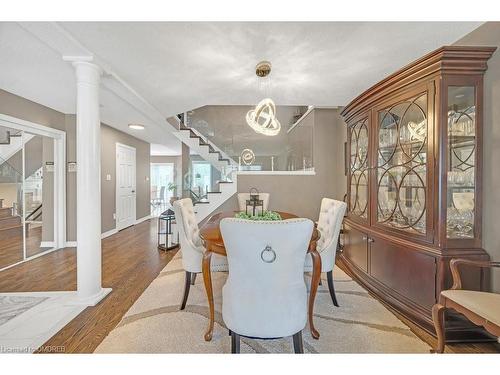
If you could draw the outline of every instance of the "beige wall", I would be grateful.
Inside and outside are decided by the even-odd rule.
[[[500,232],[498,228],[500,201],[500,175],[499,171],[500,159],[500,22],[488,22],[455,43],[457,45],[498,46],[499,48],[488,62],[488,69],[484,78],[484,117],[483,134],[484,140],[483,149],[483,247],[494,261],[500,261]],[[493,290],[500,293],[500,275],[497,269],[492,276]]]
[[[101,136],[102,144],[101,157],[102,161],[101,170],[102,230],[104,232],[115,228],[115,222],[113,216],[115,209],[115,143],[119,142],[136,148],[137,154],[137,204],[136,211],[138,219],[150,215],[150,184],[149,180],[150,166],[150,148],[149,144],[106,125],[102,124]],[[67,115],[0,89],[0,113],[41,124],[49,127],[58,129],[66,132],[66,162],[76,162],[76,117],[73,113]],[[66,177],[67,231],[67,241],[76,241],[76,173],[68,172]],[[105,180],[106,174],[110,174],[112,178],[111,182]],[[44,213],[46,208],[46,204],[44,200]],[[51,158],[51,154],[45,157]]]
[[[269,209],[274,210],[291,212],[317,221],[322,197],[327,197],[341,200],[346,190],[346,185],[343,167],[343,140],[342,135],[345,131],[345,126],[337,109],[315,109],[309,117],[309,121],[314,121],[314,159],[315,175],[238,175],[238,192],[248,192],[251,187],[255,187],[261,192],[271,193]],[[235,195],[216,211],[220,211],[237,209],[237,201]]]
[[[101,225],[103,233],[116,228],[116,224],[113,215],[116,211],[116,142],[136,148],[136,218],[139,219],[150,215],[151,210],[150,203],[150,144],[101,123]],[[107,174],[111,175],[111,180],[107,182],[106,178]]]

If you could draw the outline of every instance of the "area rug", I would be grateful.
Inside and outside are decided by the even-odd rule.
[[[223,273],[213,273],[212,279],[214,288],[215,313],[215,324],[212,341],[204,342],[203,335],[207,325],[208,307],[202,276],[198,275],[196,282],[191,288],[187,305],[185,311],[179,311],[179,306],[183,292],[184,276],[179,252],[132,306],[115,329],[108,335],[96,350],[97,353],[230,353],[230,337],[222,319],[221,310],[221,289],[228,274]],[[319,340],[312,339],[308,326],[303,332],[304,348],[306,353],[429,353],[430,347],[411,332],[409,328],[405,325],[360,286],[342,271],[337,268],[334,273],[336,291],[340,307],[334,307],[328,291],[326,279],[322,282],[315,303],[315,325],[321,336]],[[241,345],[241,353],[293,353],[292,337],[275,340],[258,340],[242,338]]]

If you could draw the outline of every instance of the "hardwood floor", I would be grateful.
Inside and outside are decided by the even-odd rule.
[[[45,344],[52,346],[63,346],[66,353],[92,353],[104,338],[119,322],[125,313],[175,254],[176,250],[172,250],[166,253],[156,249],[156,220],[149,220],[102,240],[102,273],[103,287],[113,287],[113,292],[97,305],[86,309]],[[76,249],[70,248],[57,251],[4,271],[0,273],[0,292],[76,290]]]
[[[156,250],[156,220],[150,220],[125,230],[103,240],[102,252],[103,264],[103,286],[113,288],[113,292],[96,306],[87,308],[75,319],[44,344],[54,346],[63,346],[66,353],[92,353],[104,338],[119,322],[125,313],[175,254],[176,250],[165,252]],[[76,290],[76,249],[70,248],[57,251],[4,271],[0,273],[0,292]],[[481,344],[451,344],[446,347],[446,352],[463,353],[500,353],[500,344]],[[400,315],[392,311],[401,320],[406,324],[423,340],[434,346],[436,340]]]
[[[22,226],[21,226],[10,229],[10,234],[0,238],[0,269],[23,260],[23,231]],[[38,226],[29,229],[26,234],[26,245],[27,257],[32,256],[51,249],[48,247],[41,247],[42,233],[42,226]]]

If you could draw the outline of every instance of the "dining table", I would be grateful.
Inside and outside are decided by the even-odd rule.
[[[211,257],[213,253],[225,256],[227,255],[220,229],[220,221],[225,218],[234,217],[239,211],[225,211],[212,216],[200,227],[200,236],[205,246],[206,250],[204,253],[202,263],[202,271],[209,307],[209,323],[204,335],[205,341],[211,341],[213,332],[215,315],[214,310],[214,304],[213,289],[211,275]],[[321,258],[316,248],[317,242],[320,237],[320,233],[318,229],[314,227],[308,247],[307,253],[311,255],[313,266],[312,277],[308,302],[308,321],[312,337],[319,340],[320,334],[314,326],[313,317],[314,303],[321,276]],[[299,217],[291,213],[276,211],[283,220]]]

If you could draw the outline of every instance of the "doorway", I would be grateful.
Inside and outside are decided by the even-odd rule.
[[[118,143],[116,143],[116,229],[120,230],[135,224],[136,220],[136,149],[130,146]]]
[[[174,181],[175,177],[174,167],[174,163],[151,163],[151,170],[150,174],[151,178],[151,198],[152,216],[158,216],[170,206],[170,198],[172,198],[176,188]]]

